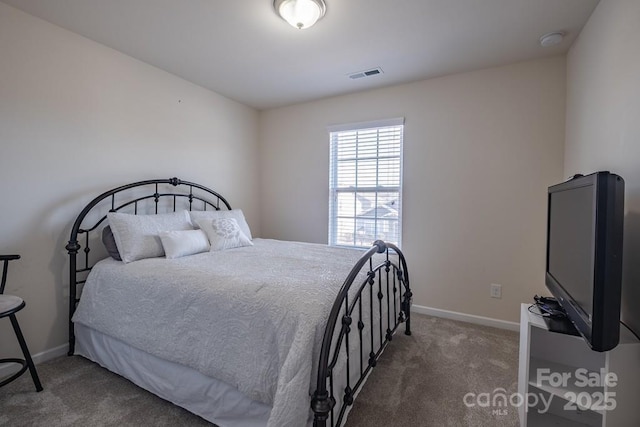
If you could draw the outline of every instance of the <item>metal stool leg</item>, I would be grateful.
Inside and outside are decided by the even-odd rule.
[[[18,340],[26,362],[31,375],[35,386],[37,391],[39,392],[43,390],[43,388],[41,384],[34,364],[30,354],[26,343],[24,338],[22,334],[17,320],[14,313],[8,316],[9,317]]]

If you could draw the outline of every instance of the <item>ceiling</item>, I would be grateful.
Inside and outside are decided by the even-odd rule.
[[[10,5],[257,109],[267,109],[326,97],[547,56],[566,52],[597,4],[598,0],[328,0],[326,16],[310,29],[297,30],[275,15],[271,0],[0,0]],[[560,30],[568,34],[560,45],[546,48],[539,46],[538,39],[543,34]],[[379,75],[353,80],[347,75],[377,67],[384,71]]]

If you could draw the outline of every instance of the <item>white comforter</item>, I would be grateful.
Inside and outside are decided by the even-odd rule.
[[[97,263],[90,274],[73,320],[90,327],[158,357],[185,365],[232,385],[252,399],[273,405],[268,426],[300,426],[306,424],[309,414],[309,395],[315,388],[317,362],[326,320],[339,289],[362,252],[311,244],[255,239],[254,246],[201,254],[172,260],[160,258],[142,260],[127,264],[109,259]]]

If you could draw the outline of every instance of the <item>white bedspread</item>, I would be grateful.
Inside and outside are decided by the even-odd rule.
[[[359,251],[329,247],[322,245],[255,239],[254,246],[201,254],[172,260],[160,258],[142,260],[127,264],[109,259],[97,263],[89,276],[73,320],[116,338],[139,349],[164,359],[183,364],[232,385],[252,399],[273,405],[268,426],[300,426],[306,424],[309,413],[309,395],[315,388],[317,361],[326,320],[338,291],[353,266],[363,253]]]

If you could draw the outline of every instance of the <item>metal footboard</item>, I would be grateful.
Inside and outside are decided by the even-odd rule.
[[[359,260],[353,268],[344,283],[334,303],[325,329],[318,367],[317,386],[311,402],[315,427],[340,426],[348,409],[353,403],[356,394],[388,343],[392,340],[395,331],[401,323],[405,323],[405,335],[411,335],[410,320],[410,310],[412,295],[409,284],[409,277],[404,255],[395,245],[378,240]],[[343,389],[335,390],[334,370],[341,355],[346,359],[346,385]],[[383,261],[374,260],[375,254],[385,254]],[[353,382],[354,368],[359,375]],[[357,361],[352,361],[354,349],[357,356]],[[366,346],[369,350],[367,355],[363,350]]]

